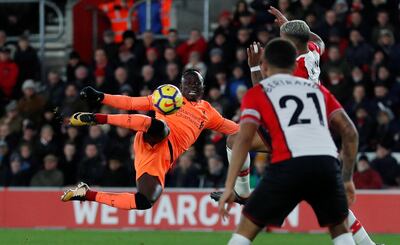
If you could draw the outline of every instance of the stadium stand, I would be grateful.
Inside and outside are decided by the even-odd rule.
[[[40,62],[36,50],[29,44],[29,38],[20,27],[15,35],[21,35],[17,42],[7,41],[8,25],[1,22],[0,46],[0,186],[60,186],[71,185],[81,181],[100,186],[134,186],[131,148],[133,133],[128,130],[101,126],[79,129],[60,123],[76,111],[88,111],[108,113],[117,112],[105,106],[100,107],[82,102],[79,98],[80,89],[89,85],[106,93],[145,96],[160,84],[167,83],[179,85],[180,75],[184,69],[197,68],[205,77],[206,88],[205,97],[225,116],[237,121],[242,96],[251,85],[249,68],[247,64],[246,49],[254,40],[264,44],[280,34],[272,15],[268,14],[262,0],[248,2],[240,0],[232,12],[223,11],[216,20],[218,24],[210,39],[203,37],[200,31],[193,29],[183,41],[176,30],[170,30],[164,39],[157,39],[151,31],[144,32],[139,39],[133,31],[124,31],[122,43],[113,42],[113,31],[106,31],[90,63],[83,62],[77,52],[71,52],[64,69],[48,71],[46,80],[39,81]],[[394,1],[297,1],[281,0],[276,6],[290,19],[303,19],[325,41],[327,48],[321,60],[321,81],[341,102],[354,122],[360,134],[360,158],[355,176],[357,187],[371,189],[400,188],[400,44],[399,13]],[[177,161],[175,170],[168,176],[167,187],[222,187],[226,174],[225,137],[215,132],[207,132]],[[252,156],[257,160],[252,169],[252,183],[256,184],[269,158],[258,154]],[[53,108],[57,108],[64,118],[54,118]],[[368,185],[369,176],[374,176],[374,185]]]

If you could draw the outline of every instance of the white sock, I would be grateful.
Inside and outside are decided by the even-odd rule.
[[[239,234],[235,233],[234,233],[228,243],[228,245],[250,245],[251,243],[251,241],[247,238]]]
[[[241,170],[241,175],[243,176],[238,176],[235,183],[234,189],[237,194],[241,197],[247,197],[249,196],[251,192],[250,187],[250,174],[249,170],[250,166],[250,156],[248,152],[245,162]],[[231,163],[232,154],[232,150],[227,147],[226,147],[228,162]]]
[[[375,245],[375,244],[371,239],[368,234],[365,230],[361,223],[357,219],[354,215],[354,213],[350,210],[349,209],[348,221],[348,225],[350,230],[351,230],[353,237],[354,240],[357,245]]]
[[[333,239],[333,241],[334,245],[355,245],[354,241],[352,237],[351,233],[345,233]]]

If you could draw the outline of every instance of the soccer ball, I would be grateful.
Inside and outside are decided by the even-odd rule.
[[[170,84],[166,84],[160,86],[153,92],[152,97],[154,107],[161,113],[167,115],[172,114],[178,111],[183,104],[183,97],[180,91],[176,86]]]

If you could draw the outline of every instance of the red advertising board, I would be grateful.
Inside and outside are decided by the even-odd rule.
[[[239,221],[241,210],[240,205],[235,205],[231,211],[231,218],[225,222],[219,219],[217,209],[217,204],[209,198],[209,190],[182,190],[167,189],[155,206],[151,210],[142,211],[134,210],[130,211],[120,210],[93,202],[78,202],[62,203],[59,198],[62,193],[60,189],[2,189],[0,193],[0,227],[16,228],[85,228],[108,229],[150,229],[173,230],[233,230]],[[353,211],[369,232],[384,233],[400,233],[400,191],[366,191],[358,193],[356,204],[352,207]],[[318,225],[311,209],[306,203],[302,203],[293,210],[286,220],[281,230],[299,232],[313,232],[324,231]],[[127,189],[114,189],[111,191],[127,191]]]

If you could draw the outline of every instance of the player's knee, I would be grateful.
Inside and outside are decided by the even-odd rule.
[[[231,150],[232,149],[234,141],[236,137],[236,134],[232,134],[234,135],[228,135],[226,142],[227,148],[228,146]]]
[[[150,200],[144,195],[139,192],[138,191],[135,195],[136,209],[140,210],[144,210],[149,209],[151,208],[154,202],[153,202]]]
[[[160,142],[168,136],[170,132],[170,130],[168,126],[164,121],[153,118],[150,126],[146,133],[144,135],[145,140],[150,143],[153,144]]]

